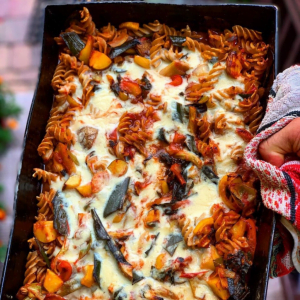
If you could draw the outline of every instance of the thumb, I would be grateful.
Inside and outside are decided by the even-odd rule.
[[[264,160],[278,167],[280,167],[284,163],[286,154],[297,154],[299,157],[300,151],[300,136],[299,132],[300,124],[300,118],[296,118],[285,127],[260,144],[259,147],[259,152],[263,160]]]

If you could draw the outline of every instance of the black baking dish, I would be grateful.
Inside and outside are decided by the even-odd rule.
[[[60,31],[65,28],[65,22],[70,14],[76,10],[82,9],[83,5],[69,5],[47,6],[45,10],[45,17],[41,66],[38,84],[34,95],[25,133],[24,148],[21,164],[17,179],[14,209],[15,213],[14,220],[14,225],[12,230],[0,288],[1,299],[6,300],[14,299],[17,292],[23,284],[26,259],[29,250],[27,240],[33,236],[32,229],[37,211],[36,202],[36,196],[41,192],[41,184],[37,179],[32,177],[33,169],[37,167],[43,168],[43,163],[37,152],[37,147],[43,138],[53,99],[53,92],[51,86],[51,80],[58,61],[58,48],[53,38],[59,35]],[[109,22],[116,25],[129,20],[141,23],[147,23],[157,19],[175,28],[183,28],[188,24],[194,30],[198,30],[216,27],[230,28],[234,25],[239,25],[263,32],[264,41],[270,44],[273,55],[273,63],[264,82],[264,87],[269,90],[277,72],[277,7],[268,5],[237,5],[231,4],[190,6],[186,5],[178,5],[137,2],[116,2],[89,3],[84,4],[92,14],[93,20],[98,28],[104,26]],[[275,215],[260,204],[258,215],[258,228],[257,247],[253,266],[249,278],[251,293],[246,299],[259,300],[265,300],[267,291],[268,278],[275,223]]]

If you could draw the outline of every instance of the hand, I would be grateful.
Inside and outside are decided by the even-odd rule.
[[[263,160],[278,167],[280,167],[285,161],[285,156],[289,154],[294,154],[300,157],[300,118],[297,118],[292,121],[285,127],[270,137],[259,145],[259,152]]]

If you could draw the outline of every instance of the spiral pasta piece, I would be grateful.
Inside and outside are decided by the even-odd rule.
[[[120,136],[119,139],[120,141],[136,147],[140,152],[146,156],[148,155],[148,151],[146,150],[145,145],[146,141],[152,139],[152,132],[149,130],[152,125],[158,118],[154,109],[151,105],[150,107],[148,107],[140,113],[135,115],[135,119],[132,119],[132,114],[124,113],[121,117],[117,129]]]
[[[177,34],[177,33],[176,29],[165,24],[164,23],[162,27],[159,32],[159,33],[164,35],[167,36],[176,36]]]
[[[23,284],[29,284],[35,282],[37,282],[37,271],[39,268],[43,268],[46,269],[46,264],[39,256],[37,251],[29,252],[29,253],[27,257],[26,269],[25,274],[25,278]]]
[[[238,162],[242,160],[243,158],[244,150],[242,146],[240,145],[238,145],[234,147],[231,152],[231,156],[230,156],[232,160],[235,160],[233,161]]]
[[[38,201],[38,205],[37,203],[38,208],[38,212],[39,214],[43,214],[47,220],[52,220],[53,218],[53,208],[52,201],[56,193],[54,189],[50,189],[50,190],[51,191],[42,193],[38,196],[36,198]]]
[[[103,37],[99,36],[95,36],[93,37],[94,39],[94,45],[93,43],[94,48],[101,52],[105,54],[108,54],[108,49],[106,40]]]
[[[245,118],[244,121],[249,127],[249,131],[253,134],[255,134],[260,124],[263,117],[263,108],[264,107],[256,105],[258,106],[255,106],[245,114]]]
[[[54,73],[53,78],[51,82],[51,85],[54,90],[58,90],[65,82],[64,78],[66,70],[66,66],[64,62],[62,61],[61,61],[56,68]]]
[[[92,20],[92,16],[90,15],[89,10],[85,7],[80,11],[81,19],[81,25],[85,30],[86,34],[91,35],[95,35],[95,24]]]
[[[37,177],[39,181],[41,178],[43,181],[44,182],[48,182],[50,185],[51,181],[56,181],[57,179],[57,175],[53,173],[49,172],[46,171],[38,168],[34,168],[35,174],[34,172],[33,177]]]
[[[210,127],[210,123],[208,121],[206,116],[205,116],[197,121],[198,131],[197,133],[200,140],[204,142],[206,142],[208,139],[211,132]]]
[[[42,156],[46,154],[48,152],[53,150],[53,139],[54,137],[46,135],[38,147],[38,149],[37,150],[39,155]]]
[[[171,46],[170,49],[161,48],[161,49],[154,54],[153,58],[152,62],[151,60],[152,65],[156,66],[161,60],[166,61],[172,61],[180,59],[184,54],[182,53],[178,53],[178,52],[177,48],[174,53],[173,46]]]
[[[226,119],[225,114],[221,114],[215,118],[214,129],[215,133],[220,134],[220,135],[224,134],[224,130],[225,130],[227,126],[227,122]]]
[[[162,100],[161,101],[161,97],[160,95],[150,94],[149,97],[150,98],[147,102],[147,104],[154,106],[156,106],[160,105],[160,104]]]
[[[94,90],[94,86],[91,84],[92,80],[91,76],[89,72],[89,67],[88,67],[82,63],[81,64],[77,70],[79,78],[79,80],[83,88],[82,103],[85,107],[88,105],[90,98],[94,93],[93,90]]]
[[[141,25],[138,30],[132,32],[137,36],[140,37],[148,36],[156,32],[159,32],[161,29],[163,25],[157,20],[156,19],[153,23],[143,24],[142,28]]]
[[[209,235],[211,231],[205,232],[201,232],[203,233],[199,235],[195,235],[194,232],[195,227],[201,220],[201,218],[195,218],[192,222],[192,220],[183,216],[182,217],[178,219],[178,224],[181,229],[182,235],[188,247],[194,248],[199,247],[203,248],[204,247],[208,247],[208,246],[210,242]]]
[[[72,141],[73,135],[73,134],[69,128],[63,127],[59,125],[55,125],[48,128],[47,133],[50,135],[48,136],[52,136],[58,141],[64,143],[69,143]]]
[[[222,90],[218,90],[214,93],[212,93],[213,98],[219,101],[223,101],[225,99],[234,99],[234,97],[238,94],[242,93],[243,91],[243,89],[238,87],[233,86]]]
[[[156,36],[152,42],[151,43],[150,53],[151,65],[156,68],[157,67],[160,65],[162,58],[161,50],[165,42],[165,35],[161,36]]]
[[[232,28],[234,32],[238,37],[238,38],[242,38],[245,40],[250,40],[254,41],[258,40],[262,40],[262,36],[261,32],[253,30],[237,25],[235,26],[232,27]]]
[[[256,90],[249,98],[246,98],[239,102],[237,107],[235,107],[234,111],[237,112],[247,112],[251,110],[259,101],[259,96]]]
[[[198,50],[201,54],[202,57],[207,60],[211,60],[213,57],[217,57],[219,59],[223,59],[225,56],[226,52],[224,49],[214,48],[210,46],[192,39],[193,38],[187,37],[186,36],[186,41],[181,45],[185,47],[194,52],[196,50]]]

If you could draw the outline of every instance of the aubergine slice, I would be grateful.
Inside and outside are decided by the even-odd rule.
[[[184,113],[184,108],[182,104],[177,102],[173,102],[172,105],[173,110],[172,111],[172,120],[175,121],[183,123]]]
[[[139,271],[133,270],[132,274],[133,272],[132,285],[133,285],[138,282],[144,279],[145,278],[141,272]]]
[[[100,255],[98,253],[94,253],[94,262],[93,277],[96,282],[101,290],[101,280],[100,276],[101,270],[101,265],[102,263]]]
[[[182,45],[185,41],[186,43],[186,37],[180,36],[169,36],[170,40],[171,40],[173,45],[178,47],[182,47]]]
[[[123,182],[117,185],[111,194],[105,207],[103,215],[104,217],[105,218],[114,212],[121,209],[123,205],[124,201],[128,188],[130,180],[130,177],[127,177]]]
[[[175,252],[178,246],[179,242],[181,242],[183,239],[182,235],[179,233],[173,233],[175,234],[170,234],[167,239],[167,243],[165,247],[165,249],[172,257]]]
[[[161,232],[157,233],[157,234],[152,241],[150,246],[148,250],[145,251],[145,256],[147,257],[154,246],[158,237],[160,233]]]
[[[91,211],[93,220],[94,222],[94,228],[96,235],[97,239],[102,240],[109,240],[110,238],[110,237],[106,231],[106,230],[103,225],[95,209],[92,209]]]
[[[126,51],[131,48],[136,46],[136,45],[140,44],[139,40],[137,39],[133,39],[131,40],[126,42],[120,46],[116,47],[111,50],[110,55],[109,55],[111,59],[112,59],[118,56]]]
[[[117,262],[120,269],[126,277],[127,277],[131,280],[133,280],[133,266],[129,263],[128,263],[114,240],[109,236],[100,219],[95,209],[92,209],[92,215],[94,222],[94,226],[97,238],[101,240],[107,240],[107,246],[109,250],[110,251]]]
[[[203,166],[202,169],[202,171],[205,175],[207,177],[215,184],[218,184],[219,180],[219,177],[215,174],[211,168],[207,166]]]
[[[85,126],[78,130],[77,133],[79,142],[83,147],[84,148],[89,149],[93,146],[94,142],[97,137],[98,133],[98,129],[89,126]]]
[[[194,136],[187,134],[186,137],[185,143],[188,149],[192,152],[196,154],[198,154],[199,153],[197,148],[196,145],[196,144]]]
[[[54,220],[53,218],[54,227],[61,235],[65,236],[69,234],[69,227],[68,216],[66,210],[64,209],[64,205],[63,194],[59,192],[57,192],[52,202],[54,210]]]
[[[73,56],[77,56],[80,52],[85,46],[85,44],[81,39],[77,33],[73,32],[65,32],[60,35],[63,39],[67,46],[71,52]]]
[[[165,130],[164,128],[160,128],[158,132],[157,139],[168,144],[169,143],[167,139],[165,134]]]

